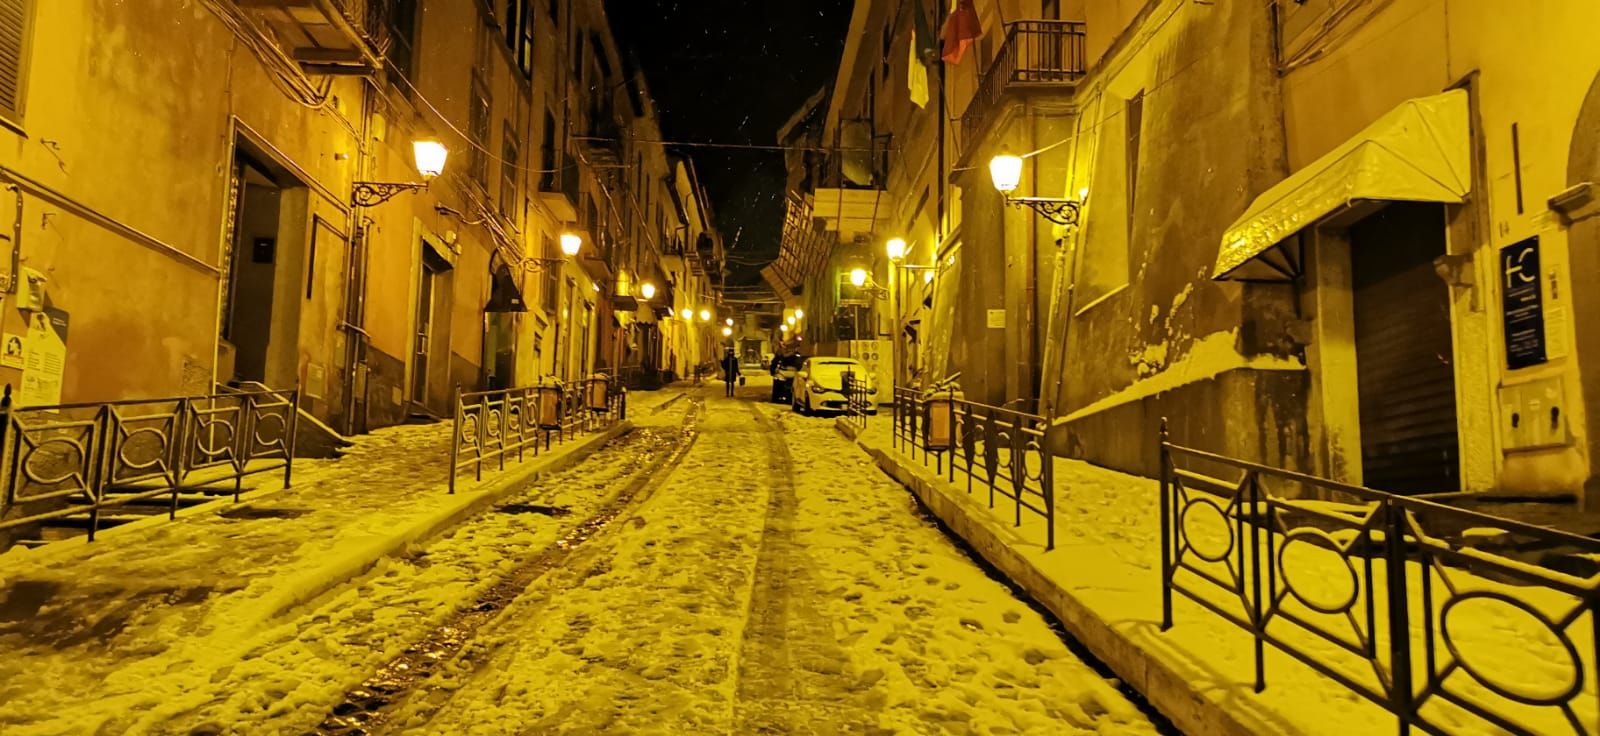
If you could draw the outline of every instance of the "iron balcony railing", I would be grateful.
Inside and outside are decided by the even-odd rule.
[[[920,457],[925,466],[932,460],[936,472],[955,484],[958,470],[965,478],[966,490],[970,495],[978,484],[987,489],[989,507],[994,509],[997,496],[1012,501],[1015,526],[1021,526],[1024,511],[1043,518],[1046,528],[1046,550],[1054,549],[1055,527],[1054,461],[1045,447],[1045,435],[1051,421],[1046,417],[959,399],[943,399],[904,387],[894,388],[893,445],[916,461]]]
[[[1056,87],[1076,85],[1085,75],[1085,24],[1077,21],[1025,20],[1006,24],[1004,43],[983,78],[962,116],[960,130],[964,148],[977,144],[992,114],[1008,92],[1021,87]]]
[[[1160,438],[1162,631],[1172,627],[1174,594],[1183,596],[1252,635],[1256,691],[1266,688],[1265,648],[1270,645],[1397,716],[1402,733],[1413,726],[1431,734],[1475,730],[1512,733],[1600,732],[1600,697],[1597,692],[1600,584],[1600,541],[1414,497],[1406,497],[1278,469],[1173,444],[1163,426]]]
[[[175,516],[182,492],[208,490],[231,481],[233,499],[238,500],[245,476],[282,470],[285,487],[292,481],[293,450],[298,417],[298,391],[260,390],[200,396],[10,408],[8,386],[6,406],[0,406],[0,492],[0,530],[37,525],[82,517],[89,541],[93,541],[106,511],[160,497],[168,497],[168,518]]]
[[[556,444],[575,439],[581,434],[611,427],[615,423],[626,419],[627,393],[625,388],[606,377],[599,376],[567,383],[549,382],[528,387],[472,392],[456,391],[450,455],[449,493],[455,494],[458,475],[471,468],[475,480],[481,480],[485,464],[503,472],[508,460],[521,463],[529,453],[534,456]]]

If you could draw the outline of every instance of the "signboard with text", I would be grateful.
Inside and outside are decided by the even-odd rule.
[[[1511,370],[1542,364],[1547,361],[1544,312],[1541,289],[1539,241],[1537,236],[1500,249],[1500,270],[1507,364]]]

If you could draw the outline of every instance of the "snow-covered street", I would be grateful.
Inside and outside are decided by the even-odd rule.
[[[1157,728],[1118,688],[1076,657],[1043,617],[967,558],[915,505],[909,493],[882,474],[825,419],[805,419],[761,400],[768,388],[752,384],[731,400],[715,381],[679,400],[635,412],[635,429],[574,466],[534,480],[517,494],[304,603],[248,627],[223,625],[218,617],[241,606],[163,616],[142,609],[122,617],[139,624],[62,641],[11,620],[0,631],[9,654],[0,673],[0,731],[11,733],[883,733],[1153,733]],[[171,586],[238,553],[180,529],[196,518],[169,527],[191,544]]]

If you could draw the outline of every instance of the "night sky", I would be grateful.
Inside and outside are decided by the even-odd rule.
[[[621,47],[636,51],[662,119],[664,137],[676,141],[774,145],[778,128],[816,91],[834,80],[851,14],[852,0],[804,0],[798,3],[763,0],[605,0]],[[718,224],[730,246],[742,227],[737,249],[730,252],[730,285],[760,282],[759,267],[776,255],[781,229],[784,176],[782,154],[774,151],[690,148],[673,150],[690,154],[713,203]]]

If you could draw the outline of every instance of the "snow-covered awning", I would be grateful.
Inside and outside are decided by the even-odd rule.
[[[1282,280],[1298,276],[1298,255],[1271,251],[1308,226],[1358,201],[1401,201],[1461,203],[1470,190],[1470,160],[1468,100],[1465,90],[1454,90],[1439,95],[1409,100],[1392,110],[1345,143],[1258,196],[1244,214],[1224,234],[1212,278],[1217,280]]]

